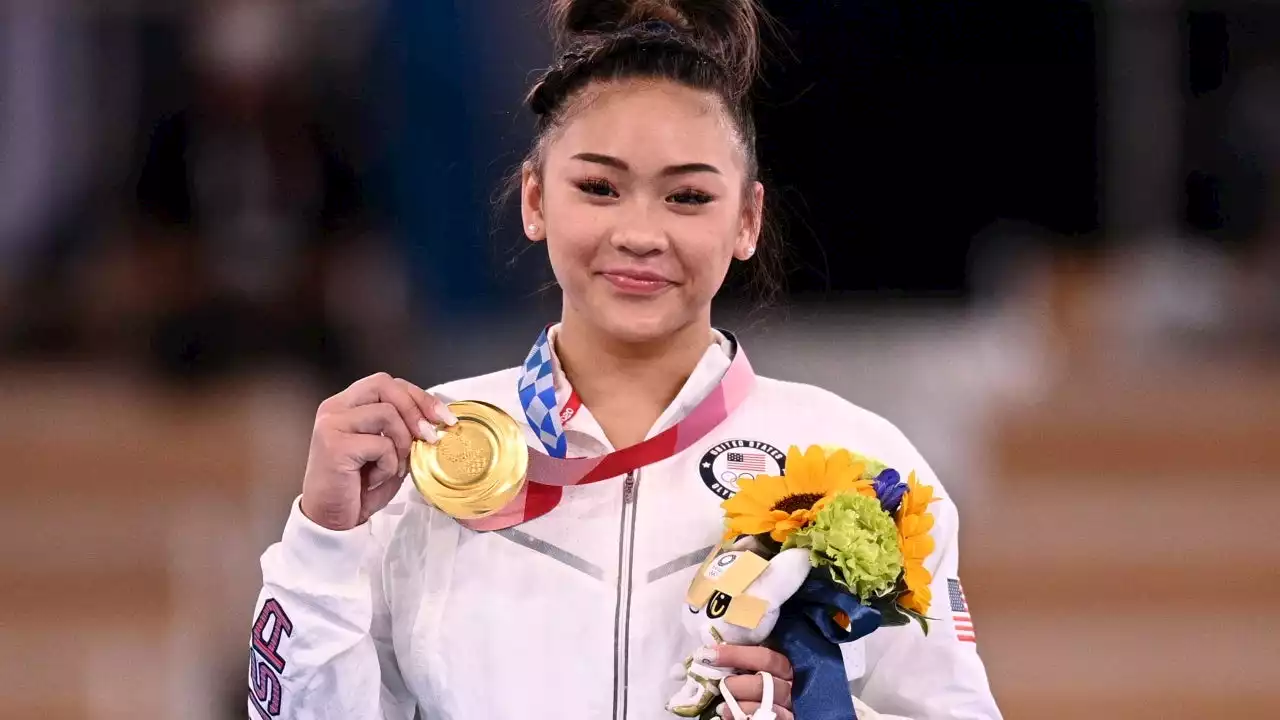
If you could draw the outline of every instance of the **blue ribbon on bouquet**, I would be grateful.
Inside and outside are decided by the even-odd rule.
[[[856,717],[847,674],[839,645],[859,639],[878,629],[881,623],[881,613],[858,602],[856,598],[830,580],[815,573],[810,576],[796,593],[782,605],[780,616],[771,637],[778,649],[790,659],[794,670],[792,689],[793,714],[796,720],[849,720]],[[850,628],[846,629],[835,622],[833,615],[838,609],[851,619]]]

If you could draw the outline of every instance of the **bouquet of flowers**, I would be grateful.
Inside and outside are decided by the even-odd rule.
[[[797,720],[855,716],[839,644],[862,638],[880,627],[918,623],[927,634],[932,578],[924,563],[935,547],[930,533],[935,519],[927,510],[934,500],[932,487],[918,483],[914,471],[904,480],[899,472],[873,459],[842,449],[812,446],[803,451],[791,446],[783,474],[739,480],[739,493],[724,502],[726,537],[719,556],[726,562],[707,562],[698,577],[711,576],[746,552],[759,556],[755,582],[770,585],[762,592],[747,588],[732,588],[757,604],[762,596],[768,611],[758,618],[749,641],[765,637],[791,658],[795,673],[792,695]],[[696,629],[696,634],[721,638],[740,630],[724,624],[726,613],[710,611],[714,597],[702,607],[689,607],[702,623],[715,625]],[[798,553],[808,554],[803,577],[784,588],[795,591],[778,599],[777,580],[784,572],[773,565],[795,566]],[[699,671],[705,688],[708,672],[686,663],[691,681]],[[718,592],[721,606],[737,601]]]

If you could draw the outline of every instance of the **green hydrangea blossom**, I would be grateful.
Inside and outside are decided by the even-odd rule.
[[[864,600],[881,595],[892,590],[903,569],[903,559],[893,519],[882,509],[878,500],[852,493],[844,493],[832,499],[817,515],[813,523],[791,534],[784,547],[809,548],[814,567],[831,567],[833,579]]]
[[[861,462],[865,465],[864,478],[873,480],[881,474],[888,466],[876,459],[856,453],[850,453],[855,462]]]

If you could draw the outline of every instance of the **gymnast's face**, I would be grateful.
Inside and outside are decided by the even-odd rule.
[[[532,240],[546,240],[555,276],[564,293],[566,320],[584,321],[603,334],[624,342],[656,341],[696,324],[709,325],[711,301],[723,282],[732,258],[749,259],[759,236],[763,188],[746,177],[746,159],[738,133],[722,102],[713,94],[662,81],[632,80],[589,86],[574,102],[564,123],[550,135],[542,149],[542,168],[526,167],[522,185],[522,207],[526,231]]]

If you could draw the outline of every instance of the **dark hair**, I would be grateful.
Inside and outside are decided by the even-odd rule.
[[[746,158],[748,187],[760,177],[756,155],[756,135],[749,95],[760,64],[760,24],[764,17],[755,0],[551,0],[549,18],[557,59],[536,81],[526,97],[526,104],[537,117],[534,142],[526,162],[540,168],[542,151],[548,138],[571,110],[577,93],[593,81],[632,78],[661,78],[713,93],[722,100],[740,136]],[[767,229],[774,224],[768,215],[757,253],[749,263],[754,289],[767,301],[780,290],[780,251]]]

